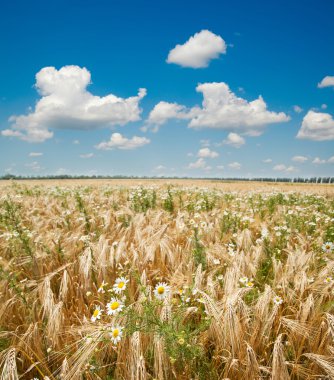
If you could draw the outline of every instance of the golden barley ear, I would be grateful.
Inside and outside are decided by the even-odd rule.
[[[10,348],[7,352],[3,352],[2,355],[3,356],[2,360],[0,364],[0,369],[2,366],[2,370],[0,380],[19,380],[18,371],[17,373],[16,356],[16,352],[15,348]]]

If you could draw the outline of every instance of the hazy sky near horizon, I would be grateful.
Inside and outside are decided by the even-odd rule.
[[[36,1],[32,2],[13,0],[0,5],[0,175],[8,173],[26,175],[72,174],[220,177],[254,177],[258,176],[285,177],[334,176],[334,2],[330,0],[278,1],[214,0],[200,1],[144,1],[82,0]]]

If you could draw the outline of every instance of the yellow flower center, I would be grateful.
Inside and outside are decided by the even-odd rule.
[[[330,245],[326,245],[326,249],[330,249]]]
[[[123,288],[125,284],[123,283],[125,282],[119,282],[118,284],[118,288],[121,289]]]
[[[119,334],[119,330],[118,329],[114,329],[112,333],[113,337],[116,338],[117,338]]]
[[[158,294],[160,294],[160,295],[164,293],[165,291],[165,290],[163,286],[159,286],[157,289]]]
[[[119,302],[116,301],[114,302],[110,305],[110,309],[113,310],[119,309],[117,308],[120,306]]]
[[[99,310],[97,309],[95,309],[93,315],[95,317],[97,317],[99,314]]]

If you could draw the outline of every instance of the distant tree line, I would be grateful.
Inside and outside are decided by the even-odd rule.
[[[262,177],[251,178],[229,177],[206,177],[196,178],[192,177],[162,176],[134,176],[116,175],[112,176],[104,175],[94,175],[90,176],[86,175],[57,175],[35,176],[27,176],[8,174],[4,174],[6,175],[0,176],[0,180],[49,180],[76,179],[167,179],[185,179],[200,180],[207,179],[205,180],[236,181],[248,181],[271,182],[279,182],[302,183],[313,183],[334,184],[334,177],[318,177],[304,178],[300,177],[292,178],[284,178]]]

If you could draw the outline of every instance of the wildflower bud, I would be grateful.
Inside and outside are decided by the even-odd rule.
[[[183,338],[179,338],[178,343],[178,344],[182,345],[186,342],[185,341]]]
[[[176,361],[176,359],[172,357],[170,357],[170,361],[173,365]]]
[[[89,297],[92,293],[93,292],[87,291],[86,294],[87,297]]]
[[[47,353],[49,353],[53,350],[52,349],[50,346],[47,350]]]

